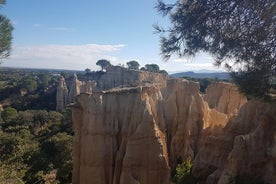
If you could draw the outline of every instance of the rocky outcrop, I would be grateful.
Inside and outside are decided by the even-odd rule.
[[[77,75],[75,74],[74,73],[73,78],[70,87],[68,98],[69,103],[71,103],[75,102],[75,97],[81,93],[88,93],[88,94],[92,93],[93,87],[95,87],[96,84],[95,81],[79,81]]]
[[[80,94],[77,98],[77,103],[72,107],[75,136],[74,137],[74,160],[73,183],[108,183],[112,184],[123,183],[139,183],[144,184],[151,183],[171,183],[171,173],[175,166],[189,158],[193,159],[194,167],[193,171],[194,175],[211,183],[226,181],[223,177],[227,178],[237,176],[233,174],[225,173],[225,169],[229,167],[228,156],[233,149],[235,136],[227,132],[236,118],[237,112],[246,99],[240,94],[236,93],[234,85],[225,83],[214,85],[207,89],[207,93],[204,98],[199,92],[199,84],[182,79],[169,79],[162,83],[156,84],[145,83],[141,86],[136,87],[114,88],[110,90],[95,92],[91,94]],[[217,94],[215,102],[210,101],[213,94]]]
[[[164,183],[169,183],[170,173],[166,148],[166,137],[158,121],[155,119],[153,110],[151,106],[153,102],[160,98],[158,91],[154,86],[141,88],[131,88],[118,91],[112,91],[96,92],[91,95],[81,94],[77,99],[79,107],[73,107],[73,118],[75,129],[74,165],[73,180],[74,183]]]
[[[60,81],[59,86],[68,86],[69,90],[67,96],[59,96],[64,93],[58,94],[57,92],[57,105],[56,109],[59,111],[63,110],[65,106],[71,103],[75,103],[75,97],[81,93],[92,93],[93,91],[97,91],[108,90],[114,88],[130,87],[141,86],[154,83],[157,85],[165,86],[166,84],[167,76],[163,74],[159,73],[150,72],[144,71],[131,70],[118,66],[110,66],[105,73],[98,72],[93,75],[87,76],[81,80],[78,80],[77,74],[74,74],[72,80],[67,82],[67,85],[65,80]],[[60,106],[60,102],[62,98],[66,98],[66,101],[65,105]]]
[[[236,115],[237,115],[238,111],[247,101],[246,97],[245,96],[240,94],[237,87],[234,84],[222,82],[216,82],[218,83],[213,83],[208,86],[206,90],[206,94],[204,95],[204,99],[208,104],[210,108],[214,108],[218,111],[228,115],[230,117]]]
[[[61,111],[65,108],[68,103],[68,91],[65,81],[64,77],[60,77],[59,82],[58,89],[57,87],[56,102],[56,109],[57,111]]]
[[[56,109],[57,111],[61,111],[68,105],[75,102],[75,97],[81,93],[86,93],[91,94],[93,89],[93,86],[94,88],[96,84],[95,81],[89,81],[91,80],[85,81],[79,81],[76,74],[74,74],[73,77],[72,81],[70,82],[70,86],[69,90],[68,90],[66,82],[64,78],[65,77],[60,77],[59,84],[57,89],[56,100]]]
[[[237,118],[232,120],[225,128],[225,137],[232,138],[233,140],[233,147],[228,156],[228,161],[223,171],[218,183],[223,184],[227,183],[236,176],[248,176],[257,181],[260,179],[266,183],[274,183],[276,180],[276,144],[275,140],[276,136],[276,105],[262,103],[258,101],[249,101],[241,110]]]
[[[95,89],[96,91],[107,90],[117,87],[129,87],[142,86],[146,84],[151,84],[153,83],[163,85],[166,83],[167,76],[160,73],[151,72],[145,71],[131,70],[118,66],[112,66],[107,68],[107,70],[99,79],[95,80],[97,83],[97,85]]]
[[[194,161],[193,174],[201,178],[208,183],[213,183],[226,184],[240,180],[245,179],[245,182],[253,182],[274,183],[276,180],[275,138],[276,132],[276,115],[276,106],[271,104],[267,104],[257,101],[250,101],[243,106],[239,112],[236,118],[232,118],[226,126],[222,128],[218,128],[212,131],[207,129],[203,131],[202,137],[199,146],[199,151]]]

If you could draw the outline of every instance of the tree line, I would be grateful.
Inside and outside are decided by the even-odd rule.
[[[133,70],[148,71],[152,72],[161,73],[167,75],[168,75],[167,71],[165,70],[160,70],[159,66],[156,64],[146,64],[144,67],[140,67],[140,65],[138,61],[132,60],[126,63],[128,69]],[[103,71],[107,69],[108,67],[113,66],[109,60],[105,59],[101,59],[97,61],[96,64],[97,65],[101,67],[101,71]],[[91,71],[91,70],[87,68],[85,71],[86,73],[90,73]]]

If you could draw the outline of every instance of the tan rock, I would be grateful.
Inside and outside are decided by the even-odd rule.
[[[193,159],[193,174],[206,183],[217,183],[224,184],[229,183],[239,175],[249,175],[270,183],[275,182],[276,140],[276,125],[275,108],[270,105],[255,101],[246,102],[246,98],[237,92],[237,88],[233,84],[223,83],[218,83],[209,87],[204,98],[199,92],[199,84],[182,79],[168,79],[165,83],[151,84],[144,81],[144,86],[119,88],[88,94],[80,94],[77,98],[77,102],[73,108],[74,135],[74,160],[73,183],[89,183],[130,184],[134,183],[144,184],[171,183],[171,173],[178,163],[185,161],[189,157]],[[103,88],[108,84],[101,83]]]
[[[81,107],[73,109],[74,124],[78,127],[75,133],[76,140],[75,141],[74,153],[78,156],[74,160],[74,168],[73,181],[76,183],[161,183],[169,183],[170,175],[170,170],[168,164],[168,158],[166,148],[166,143],[164,134],[155,119],[151,110],[151,104],[150,99],[152,95],[155,99],[156,96],[154,87],[147,87],[146,89],[140,88],[122,90],[121,92],[114,91],[110,91],[99,93],[93,93],[92,95],[82,94],[77,99]],[[141,101],[141,96],[146,97]]]
[[[216,82],[218,83],[213,83],[208,86],[206,90],[206,96],[205,94],[204,99],[208,104],[211,109],[215,109],[220,112],[228,115],[228,117],[233,117],[231,116],[237,115],[238,111],[247,101],[246,97],[240,93],[239,94],[238,88],[234,84],[222,82]]]
[[[57,111],[61,111],[65,108],[68,103],[68,92],[67,85],[66,85],[64,77],[60,77],[59,82],[58,89],[57,87],[56,102],[56,109]]]

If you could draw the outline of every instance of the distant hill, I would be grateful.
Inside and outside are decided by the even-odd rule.
[[[226,79],[230,79],[230,77],[229,73],[225,72],[221,72],[207,73],[196,73],[192,71],[187,71],[189,72],[183,72],[172,74],[169,76],[176,78],[184,77],[199,78],[209,78]]]

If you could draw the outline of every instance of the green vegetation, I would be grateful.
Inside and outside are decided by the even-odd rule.
[[[146,71],[156,72],[160,72],[158,71],[160,70],[158,65],[156,64],[146,64],[145,67]]]
[[[0,183],[12,183],[16,184],[29,183],[35,183],[39,184],[46,183],[71,183],[72,167],[72,133],[71,110],[67,109],[61,113],[54,111],[56,104],[56,90],[58,83],[58,76],[56,71],[23,69],[18,69],[2,68],[0,74],[0,104],[4,106],[0,116]],[[70,76],[69,72],[64,72],[64,76]]]
[[[178,164],[176,168],[176,173],[173,178],[173,182],[176,184],[196,184],[196,180],[194,176],[193,178],[191,171],[192,171],[192,163],[191,159],[187,159],[186,161],[181,164]]]
[[[12,36],[13,27],[11,22],[8,18],[3,15],[0,14],[0,58],[7,58],[9,56],[11,48]],[[0,8],[4,5],[6,1],[5,0],[1,0],[0,3]]]
[[[54,111],[38,110],[17,111],[9,107],[4,109],[3,113],[1,115],[4,121],[0,125],[0,173],[0,181],[5,183],[44,183],[50,180],[54,180],[61,183],[71,183],[72,163],[72,132],[71,121],[68,117],[68,110],[62,114]]]
[[[160,33],[161,51],[164,59],[169,59],[173,53],[181,57],[186,56],[193,56],[197,53],[202,52],[209,52],[215,59],[215,65],[219,66],[223,65],[230,72],[235,83],[239,86],[240,90],[250,96],[260,98],[265,98],[270,92],[276,89],[276,82],[275,78],[276,74],[275,48],[276,42],[275,0],[260,1],[244,0],[245,1],[236,0],[220,1],[222,0],[203,1],[199,0],[189,1],[176,1],[172,4],[166,4],[158,0],[157,10],[164,16],[168,16],[171,23],[171,27],[165,29],[156,25],[154,26],[157,33]]]
[[[0,103],[6,106],[8,105],[18,110],[37,109],[42,109],[55,110],[56,102],[56,92],[58,81],[59,76],[50,73],[45,71],[30,71],[10,69],[2,69],[0,73]]]
[[[126,63],[129,69],[138,70],[139,70],[139,67],[140,65],[137,61],[133,60],[131,61],[130,61]]]
[[[96,64],[96,65],[101,66],[102,71],[108,67],[108,66],[112,66],[111,65],[110,61],[109,61],[105,59],[101,59],[97,61]]]

